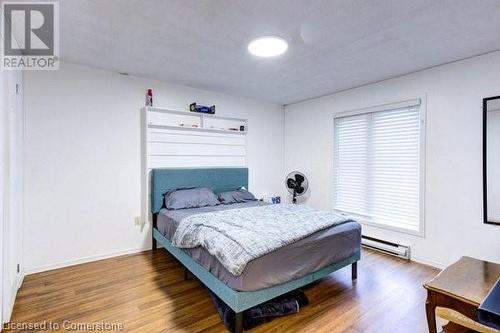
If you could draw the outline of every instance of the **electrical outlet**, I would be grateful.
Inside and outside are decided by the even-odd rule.
[[[142,225],[141,218],[138,216],[137,215],[134,219],[134,225]]]

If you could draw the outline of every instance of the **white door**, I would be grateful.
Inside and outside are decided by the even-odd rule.
[[[6,146],[8,142],[6,137],[7,121],[8,120],[7,116],[4,90],[5,86],[5,75],[4,71],[0,70],[0,299],[1,297],[0,306],[0,325],[4,323],[3,311],[4,307],[3,305],[5,296],[4,289],[4,243],[3,245],[5,218],[5,199],[4,201],[6,190],[5,183],[6,167],[5,162],[6,158],[6,154],[8,150]]]
[[[16,293],[21,281],[23,256],[23,162],[24,114],[22,100],[22,71],[4,71],[2,82],[2,154],[2,204],[3,208],[2,253],[3,260],[2,265],[3,269],[2,276],[2,318],[4,322],[9,320],[15,300]]]

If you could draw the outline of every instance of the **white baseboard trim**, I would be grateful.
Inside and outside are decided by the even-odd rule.
[[[441,263],[423,258],[419,257],[416,257],[412,255],[411,260],[412,261],[436,268],[440,269],[444,269],[446,266],[446,265]]]
[[[26,269],[26,275],[43,272],[56,269],[72,266],[85,263],[106,259],[123,255],[132,254],[142,252],[147,250],[151,250],[151,246],[138,248],[120,251],[104,254],[74,259],[69,260],[48,265],[44,265],[30,268]]]
[[[26,274],[25,273],[24,267],[20,272],[18,281],[17,285],[17,289],[18,291],[20,287],[21,287],[24,280]]]

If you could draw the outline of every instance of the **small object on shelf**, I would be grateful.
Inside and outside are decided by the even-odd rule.
[[[200,127],[196,124],[186,124],[182,123],[177,126],[184,127],[188,127],[196,128]]]
[[[236,128],[228,128],[228,130],[233,131],[238,131],[238,129]]]
[[[245,130],[245,126],[243,125],[240,126],[240,131],[244,132]]]
[[[146,98],[146,106],[152,107],[153,105],[153,96],[152,89],[147,89]]]
[[[196,103],[192,103],[191,105],[190,103],[190,111],[193,112],[204,113],[211,114],[215,114],[215,105],[211,106],[209,106],[197,105]]]

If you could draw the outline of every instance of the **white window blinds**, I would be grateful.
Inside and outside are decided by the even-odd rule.
[[[334,131],[334,209],[353,215],[363,222],[403,229],[416,232],[420,231],[420,129],[420,100],[404,105],[398,105],[375,111],[335,118]]]

